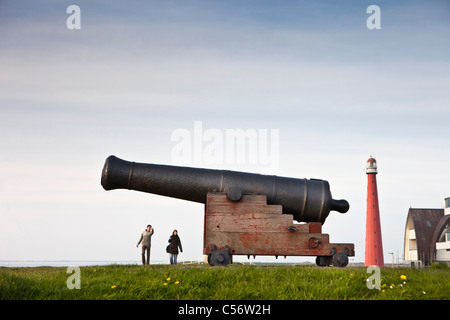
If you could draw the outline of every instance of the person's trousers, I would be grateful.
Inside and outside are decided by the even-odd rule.
[[[149,264],[150,260],[150,247],[144,246],[142,246],[142,263],[143,265],[148,264]],[[147,259],[145,259],[145,252],[147,255]]]
[[[175,264],[176,266],[177,262],[177,256],[179,255],[175,254],[170,254],[170,264]]]

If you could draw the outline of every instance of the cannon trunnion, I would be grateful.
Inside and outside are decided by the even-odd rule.
[[[105,190],[122,189],[129,189],[197,202],[205,203],[204,230],[204,246],[203,251],[208,257],[208,262],[213,266],[226,265],[232,262],[232,255],[317,256],[316,263],[321,266],[330,265],[345,267],[348,263],[348,256],[354,256],[354,244],[329,244],[329,235],[321,233],[321,228],[331,210],[345,213],[349,208],[348,201],[332,199],[328,181],[313,179],[299,179],[223,170],[216,170],[130,162],[111,156],[106,160],[102,172],[101,183]]]

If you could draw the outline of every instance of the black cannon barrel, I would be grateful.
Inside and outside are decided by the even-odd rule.
[[[295,220],[299,222],[324,222],[331,209],[343,213],[348,212],[349,206],[347,200],[334,200],[331,195],[329,184],[326,180],[310,179],[296,179],[292,178],[224,170],[218,170],[131,162],[120,159],[114,156],[109,156],[106,160],[102,171],[101,184],[105,190],[122,189],[127,189],[139,191],[202,203],[206,203],[207,192],[225,192],[231,201],[239,201],[242,194],[263,194],[267,196],[267,203],[281,205],[285,214],[292,214]]]

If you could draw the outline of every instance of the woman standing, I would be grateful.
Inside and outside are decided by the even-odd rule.
[[[181,253],[182,252],[183,252],[180,238],[179,238],[177,230],[174,230],[168,241],[170,243],[167,249],[167,251],[170,255],[170,264],[174,264],[175,266],[177,263],[177,258],[179,252],[178,249],[179,247]]]

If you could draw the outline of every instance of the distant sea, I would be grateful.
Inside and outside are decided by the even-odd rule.
[[[63,267],[76,266],[80,267],[87,266],[116,265],[140,265],[142,261],[138,260],[64,260],[0,260],[0,267]],[[289,264],[304,265],[316,265],[311,262],[303,262],[297,263],[276,261],[261,261],[259,262],[244,262],[244,264],[265,265],[285,265]],[[178,261],[179,265],[188,264],[196,264],[203,261],[197,260],[187,260],[185,261]],[[165,260],[152,260],[150,264],[160,265],[169,264],[169,261]],[[364,262],[350,262],[348,267],[360,267],[364,266]],[[239,263],[239,261],[235,261],[235,265]],[[398,266],[405,266],[403,265],[395,265]]]
[[[0,260],[0,267],[38,267],[43,266],[56,267],[77,266],[81,267],[82,266],[110,265],[118,264],[123,265],[132,265],[141,264],[141,260],[102,260],[96,261],[88,260],[84,261],[72,260],[48,260],[30,261],[24,260],[18,261],[10,260]],[[168,264],[168,261],[151,261],[151,264]]]

